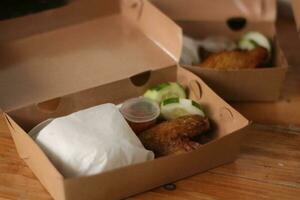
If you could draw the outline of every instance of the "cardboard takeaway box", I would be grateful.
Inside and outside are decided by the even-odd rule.
[[[291,4],[292,2],[292,5],[293,13],[295,21],[297,28],[298,33],[300,29],[300,1],[298,0],[292,0]]]
[[[199,39],[202,39],[211,36],[226,36],[236,40],[242,36],[245,32],[252,30],[262,32],[273,41],[274,56],[273,67],[252,69],[236,70],[219,70],[202,68],[195,66],[186,66],[186,68],[198,75],[215,91],[222,97],[227,100],[238,101],[275,101],[280,97],[280,93],[287,69],[287,62],[280,47],[276,38],[276,28],[275,24],[276,18],[276,0],[216,0],[212,1],[202,0],[150,0],[166,14],[180,25],[186,35]]]
[[[27,16],[0,22],[1,41],[0,46],[0,89],[1,93],[0,104],[5,118],[16,146],[18,153],[53,197],[57,200],[78,200],[121,199],[220,165],[234,160],[239,151],[240,141],[243,135],[240,130],[248,125],[248,121],[220,98],[198,77],[177,65],[177,61],[181,50],[181,30],[170,20],[147,1],[125,0],[108,0],[104,1],[94,0],[76,0],[63,7]],[[215,139],[198,150],[193,152],[174,156],[169,156],[91,176],[65,179],[26,132],[43,120],[64,115],[86,108],[108,102],[119,103],[129,98],[139,96],[152,85],[167,81],[177,81],[191,89],[191,95],[205,106],[207,113],[215,124]]]

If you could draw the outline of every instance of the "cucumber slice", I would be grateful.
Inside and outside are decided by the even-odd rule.
[[[161,104],[161,113],[162,115],[166,120],[175,119],[182,116],[189,115],[198,115],[205,116],[205,115],[202,108],[201,109],[201,105],[196,102],[192,100],[181,98],[177,98],[171,98],[163,100]]]
[[[243,50],[251,50],[256,48],[257,46],[258,48],[258,45],[252,41],[250,40],[249,40],[244,39],[240,40],[239,44],[239,48]]]
[[[252,31],[245,34],[240,40],[238,45],[240,49],[249,50],[251,50],[259,46],[265,48],[270,52],[271,52],[271,46],[270,42],[267,37],[262,34],[261,33]]]
[[[149,89],[145,92],[144,97],[151,99],[159,103],[163,100],[168,98],[175,97],[186,98],[186,93],[184,89],[180,84],[174,82],[171,82],[167,83],[163,83],[153,87]]]

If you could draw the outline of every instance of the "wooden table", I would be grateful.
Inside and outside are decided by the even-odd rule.
[[[158,188],[148,192],[129,198],[133,200],[182,200],[243,199],[300,199],[300,58],[297,58],[300,51],[298,38],[291,22],[280,22],[280,28],[285,31],[280,35],[283,45],[291,65],[288,77],[286,82],[281,100],[275,103],[235,103],[234,106],[251,119],[257,122],[248,131],[247,138],[242,146],[239,158],[233,163],[222,166],[180,181],[176,183],[177,189],[170,191],[163,188]],[[21,200],[48,200],[52,199],[36,178],[25,164],[18,156],[11,138],[2,120],[0,120],[0,199]]]

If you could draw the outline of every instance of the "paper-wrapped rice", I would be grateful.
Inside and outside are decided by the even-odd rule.
[[[187,36],[183,36],[183,43],[182,52],[180,60],[180,63],[183,64],[189,65],[196,64],[200,63],[200,58],[198,52],[198,50],[199,46],[198,41],[194,40],[194,39]]]
[[[104,104],[76,112],[67,116],[54,119],[51,123],[42,124],[43,128],[39,127],[34,128],[29,134],[36,135],[36,141],[60,172],[66,177],[73,177],[91,175],[121,167],[150,160],[154,158],[153,152],[146,150],[129,126],[115,105],[111,104]]]

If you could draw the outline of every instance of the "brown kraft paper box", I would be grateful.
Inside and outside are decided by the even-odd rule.
[[[23,159],[55,200],[100,200],[121,199],[194,174],[233,161],[239,152],[240,143],[243,135],[242,129],[250,122],[214,93],[200,78],[177,65],[181,49],[182,36],[180,28],[147,1],[125,0],[108,0],[104,1],[92,0],[74,0],[64,7],[0,22],[1,35],[0,40],[0,88],[1,94],[0,105],[14,141],[19,155]],[[215,123],[214,140],[206,144],[199,150],[189,153],[173,156],[169,156],[91,176],[65,179],[38,146],[27,133],[33,127],[46,119],[65,115],[86,108],[108,102],[119,103],[129,98],[141,95],[148,88],[156,84],[168,81],[177,81],[190,89],[190,96],[204,106],[207,114]]]
[[[300,1],[298,0],[299,1],[295,0],[293,0],[291,1],[292,5],[293,13],[297,28],[298,33],[299,32],[300,26]]]
[[[213,89],[223,98],[230,101],[275,101],[279,99],[281,89],[287,70],[287,61],[280,47],[276,38],[276,0],[240,0],[236,1],[226,0],[216,0],[212,1],[200,0],[191,0],[187,1],[183,0],[150,0],[161,10],[182,27],[184,33],[189,36],[198,39],[202,39],[211,36],[219,35],[228,37],[236,40],[242,36],[245,32],[252,31],[259,31],[273,40],[273,51],[274,55],[272,67],[252,69],[236,70],[223,70],[207,69],[194,66],[185,66],[185,68],[193,72],[199,76]],[[234,30],[229,24],[238,25],[239,30]],[[238,24],[236,20],[246,22]]]

